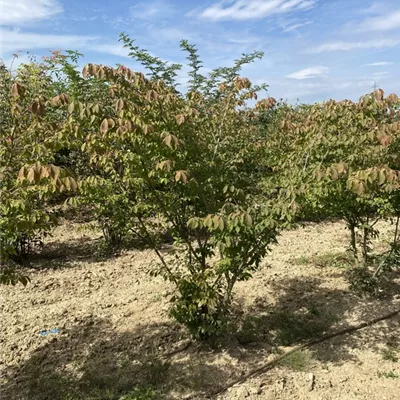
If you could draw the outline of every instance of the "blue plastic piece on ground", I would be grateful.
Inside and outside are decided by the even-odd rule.
[[[46,331],[42,331],[39,333],[43,336],[46,336],[50,334],[54,334],[59,333],[59,329],[54,329]]]

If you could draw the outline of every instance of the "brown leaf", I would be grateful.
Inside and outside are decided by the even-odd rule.
[[[60,100],[60,96],[56,95],[58,96],[53,97],[50,101],[51,105],[55,106],[59,104]]]
[[[386,98],[391,104],[395,104],[399,102],[400,100],[398,96],[396,95],[398,94],[393,93],[391,94]]]
[[[108,120],[106,119],[104,119],[101,124],[100,127],[100,131],[104,134],[106,134],[108,130],[109,125],[108,124]]]
[[[384,96],[384,91],[382,89],[378,89],[374,92],[375,98],[378,102],[379,102],[383,100]]]
[[[25,172],[25,167],[21,167],[20,171],[19,169],[18,178],[17,176],[18,181],[23,181],[25,179],[25,175],[26,171]]]
[[[175,172],[175,180],[176,182],[181,181],[184,183],[187,183],[188,178],[187,173],[187,171],[183,170],[179,170]]]
[[[54,165],[51,165],[50,168],[50,174],[51,178],[55,181],[57,181],[60,175],[60,168]]]
[[[180,114],[175,117],[176,119],[177,124],[180,125],[184,123],[185,119],[184,115],[182,114]]]
[[[34,182],[35,178],[35,171],[33,167],[32,166],[29,170],[27,175],[26,178],[30,183]]]
[[[11,90],[12,97],[20,97],[23,93],[23,87],[17,82],[16,82],[12,85]]]
[[[164,138],[163,143],[167,145],[168,147],[172,147],[171,146],[172,135],[170,134],[168,135]]]
[[[86,64],[88,65],[85,65],[82,71],[82,75],[85,79],[86,78],[89,76],[89,70],[90,64]]]

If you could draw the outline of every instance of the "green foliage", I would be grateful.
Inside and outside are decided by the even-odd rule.
[[[248,118],[257,110],[268,108],[272,100],[260,101],[254,110],[245,107],[247,100],[254,99],[261,87],[254,87],[248,79],[239,77],[241,66],[260,57],[259,53],[244,56],[235,62],[234,67],[214,70],[207,78],[199,75],[200,63],[195,48],[182,41],[182,49],[188,52],[193,85],[186,95],[178,94],[174,88],[176,66],[169,66],[133,45],[130,39],[124,35],[120,38],[132,51],[132,55],[150,69],[150,79],[125,67],[112,68],[90,64],[84,67],[83,76],[90,80],[97,80],[106,84],[108,96],[98,103],[73,102],[68,107],[68,117],[63,130],[81,150],[89,165],[79,184],[80,196],[70,200],[74,204],[89,204],[113,246],[131,235],[138,237],[154,249],[160,260],[160,268],[153,272],[176,284],[177,293],[173,298],[172,314],[178,321],[186,324],[195,337],[208,337],[221,331],[230,305],[234,285],[237,281],[249,279],[253,271],[257,269],[270,244],[275,242],[277,234],[293,213],[284,199],[268,200],[268,194],[260,185],[262,173],[254,173],[263,141],[257,126]],[[174,239],[174,245],[178,251],[176,259],[172,262],[161,252],[162,244],[159,232],[166,229]]]
[[[276,334],[276,343],[279,345],[288,346],[298,342],[304,341],[321,336],[323,334],[337,321],[337,317],[330,313],[324,312],[322,315],[316,307],[309,307],[308,309],[302,310],[296,313],[280,312],[272,315],[270,325]]]
[[[0,276],[0,284],[4,284],[11,285],[15,286],[18,282],[24,285],[22,286],[26,286],[30,281],[29,277],[20,273],[13,268],[9,266],[2,268]]]
[[[341,253],[337,253],[317,254],[314,256],[308,256],[310,257],[303,256],[291,260],[292,263],[298,265],[306,265],[311,264],[320,267],[325,267],[344,268],[353,264],[354,258],[346,252]]]
[[[116,68],[92,64],[85,65],[81,75],[77,70],[80,54],[72,51],[63,54],[56,52],[39,63],[32,61],[13,72],[1,65],[0,110],[2,116],[0,164],[2,198],[0,223],[2,260],[7,260],[25,252],[49,232],[58,220],[54,205],[66,199],[68,205],[86,208],[102,228],[106,245],[113,249],[131,244],[137,239],[154,250],[160,262],[153,272],[172,282],[177,291],[172,299],[171,315],[186,326],[195,338],[207,338],[223,331],[228,318],[235,284],[252,277],[281,230],[301,220],[345,219],[351,234],[350,245],[358,268],[351,273],[354,286],[374,291],[380,274],[399,265],[400,167],[400,131],[399,98],[393,94],[386,97],[381,90],[365,96],[358,102],[347,101],[295,106],[267,97],[252,105],[268,85],[254,85],[241,75],[243,66],[262,58],[261,52],[245,53],[229,67],[220,67],[205,75],[196,47],[183,40],[179,46],[187,54],[189,82],[187,93],[177,92],[179,64],[170,64],[140,48],[124,33],[119,37],[133,58],[141,63],[147,73],[135,72],[121,65]],[[378,236],[377,221],[393,217],[397,222],[391,248],[373,274],[368,269],[371,259],[371,239]],[[173,239],[173,253],[163,251],[165,233]],[[336,265],[336,257],[314,260],[321,265]],[[3,282],[13,283],[20,278],[5,271]]]
[[[354,291],[359,294],[368,294],[372,296],[379,297],[382,293],[380,286],[380,282],[378,278],[368,269],[361,267],[355,267],[347,272],[347,277],[350,283],[350,289]]]
[[[146,389],[140,388],[138,388],[119,398],[119,400],[151,400],[156,399],[156,394],[153,390],[148,388]]]
[[[293,203],[298,211],[298,218],[308,220],[319,220],[341,218],[346,221],[351,234],[350,246],[356,262],[367,268],[370,263],[371,239],[379,235],[376,225],[379,220],[399,215],[400,170],[399,153],[400,131],[398,106],[399,98],[394,93],[386,97],[381,89],[373,93],[365,96],[355,103],[347,100],[341,102],[331,101],[309,107],[291,107],[281,106],[284,110],[284,118],[267,115],[265,130],[268,132],[268,123],[275,127],[279,120],[281,135],[269,136],[266,153],[267,164],[272,172],[272,181],[283,192],[290,194],[294,199]],[[364,276],[357,270],[354,277],[360,286],[372,287],[377,274],[367,279],[367,271],[363,271]]]
[[[303,372],[308,370],[310,368],[311,364],[311,359],[310,354],[306,351],[301,351],[301,350],[290,354],[279,361],[279,365],[290,369],[294,371],[299,371]]]
[[[398,362],[399,359],[398,354],[399,349],[394,346],[387,345],[389,346],[382,351],[382,358],[385,360],[393,362]]]
[[[0,107],[2,117],[0,139],[0,167],[1,189],[0,222],[1,260],[2,267],[1,276],[2,282],[15,284],[15,276],[25,285],[27,281],[25,276],[15,273],[10,275],[10,258],[17,259],[30,250],[33,244],[41,242],[41,237],[45,236],[56,222],[56,213],[48,207],[48,201],[58,193],[73,191],[76,187],[76,182],[66,171],[53,164],[54,154],[62,143],[60,132],[60,107],[69,103],[69,95],[62,93],[55,95],[51,82],[42,65],[31,63],[20,66],[15,74],[2,65],[0,69],[1,78]]]
[[[396,374],[393,370],[385,372],[378,371],[377,374],[379,378],[383,377],[389,379],[399,379],[400,377],[400,375]]]

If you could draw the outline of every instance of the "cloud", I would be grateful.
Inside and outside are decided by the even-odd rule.
[[[227,1],[221,1],[212,5],[201,12],[200,17],[214,21],[225,20],[238,20],[259,19],[278,14],[301,10],[306,10],[315,6],[317,0],[231,0]]]
[[[287,76],[289,78],[299,80],[308,79],[326,76],[327,72],[328,73],[329,69],[328,67],[320,66],[314,66],[297,71]]]
[[[400,9],[398,10],[392,11],[386,14],[382,14],[382,15],[365,19],[359,26],[354,29],[359,32],[372,32],[381,31],[383,32],[391,30],[400,29]]]
[[[2,52],[6,53],[9,52],[16,52],[21,50],[44,49],[48,50],[69,49],[87,48],[89,44],[93,42],[96,38],[94,37],[71,35],[62,35],[44,34],[25,32],[14,31],[6,29],[0,29],[0,36],[2,39]]]
[[[387,10],[388,6],[384,1],[379,1],[381,2],[377,2],[373,3],[367,7],[358,9],[357,12],[358,14],[362,14],[367,15],[367,14],[371,15],[378,14],[385,12]]]
[[[172,5],[164,1],[156,1],[150,2],[140,2],[130,7],[130,13],[133,19],[152,20],[157,17],[165,17],[174,13],[175,11]]]
[[[121,45],[109,44],[100,44],[98,45],[94,44],[90,46],[90,50],[102,53],[110,54],[115,56],[122,57],[128,57],[129,50],[125,48]]]
[[[343,42],[343,41],[328,43],[323,44],[307,50],[306,53],[313,54],[321,53],[325,52],[342,51],[348,51],[360,49],[376,49],[394,47],[400,44],[400,39],[383,39],[381,40],[376,40],[352,42]]]
[[[29,22],[43,20],[51,17],[62,12],[63,10],[61,6],[57,0],[35,0],[33,3],[33,0],[1,0],[0,7],[1,18],[0,19],[0,25],[6,25],[6,26],[23,24]]]
[[[282,25],[283,29],[283,32],[290,32],[299,28],[313,23],[313,21],[306,21],[306,22],[294,24],[288,26]]]
[[[381,62],[377,62],[366,64],[366,66],[374,67],[385,66],[391,65],[394,63],[392,62],[383,61]]]
[[[374,78],[375,77],[386,77],[390,75],[391,74],[387,71],[381,71],[383,72],[379,72],[373,73]]]

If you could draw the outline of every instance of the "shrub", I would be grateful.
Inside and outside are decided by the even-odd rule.
[[[50,85],[51,80],[38,64],[22,65],[15,75],[3,66],[0,67],[1,80],[0,101],[0,110],[2,117],[0,156],[1,196],[0,215],[0,228],[2,276],[2,282],[15,282],[9,278],[11,264],[5,265],[11,257],[16,260],[30,250],[33,244],[41,242],[41,238],[49,231],[56,221],[56,214],[46,206],[48,201],[56,193],[73,190],[77,185],[66,171],[52,164],[54,152],[60,147],[59,122],[59,107],[70,102],[67,94],[54,95]],[[27,282],[24,277],[22,283]]]
[[[260,100],[253,109],[245,106],[247,100],[256,98],[256,93],[264,87],[253,86],[248,79],[239,77],[241,66],[260,57],[259,53],[244,56],[231,68],[219,68],[206,77],[199,74],[197,50],[183,41],[182,48],[188,52],[192,78],[188,92],[182,95],[175,90],[174,78],[177,67],[168,65],[135,46],[127,36],[121,36],[132,55],[144,63],[150,70],[149,79],[122,66],[114,68],[91,64],[84,67],[83,77],[103,82],[110,99],[106,104],[74,102],[68,106],[68,119],[63,132],[73,137],[88,160],[87,175],[80,182],[81,197],[72,200],[76,203],[85,202],[92,205],[99,218],[108,227],[123,235],[136,235],[153,248],[160,260],[160,268],[153,272],[176,284],[177,292],[173,299],[172,315],[187,326],[195,337],[208,337],[221,331],[230,305],[233,287],[237,281],[249,279],[253,271],[258,267],[270,244],[274,242],[278,232],[292,212],[283,199],[270,199],[259,183],[261,175],[254,172],[260,156],[263,139],[251,116],[272,105],[273,99]],[[168,228],[178,252],[173,262],[159,250],[162,246],[159,231]]]

